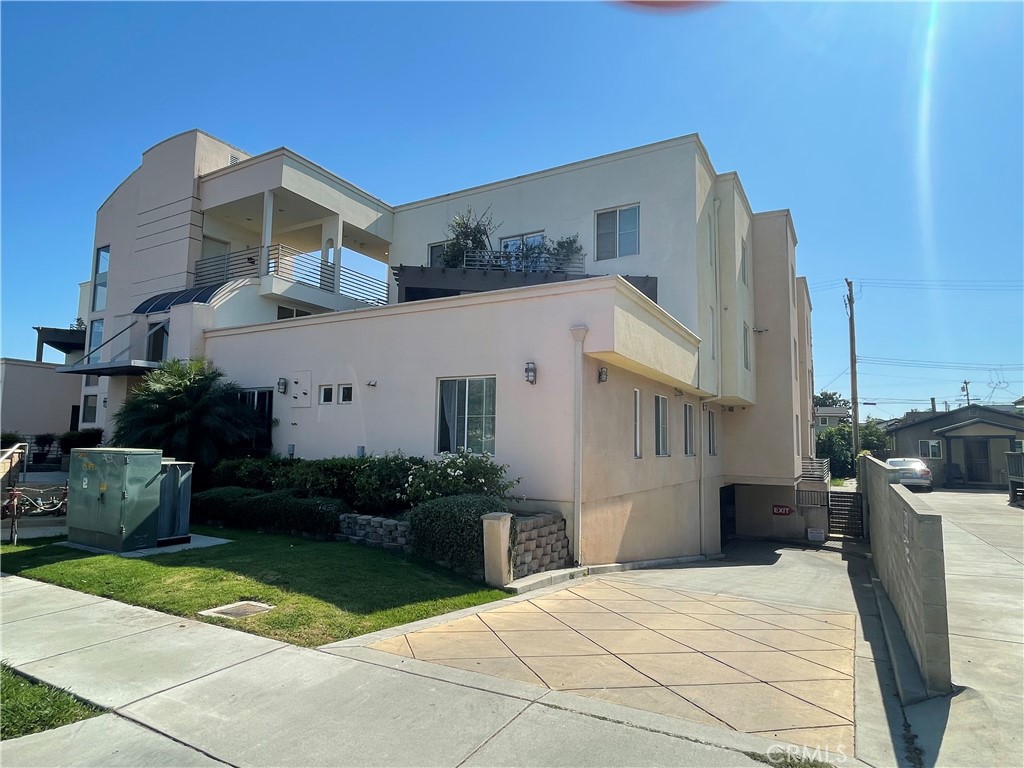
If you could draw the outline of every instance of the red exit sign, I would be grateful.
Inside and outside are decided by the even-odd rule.
[[[772,505],[772,514],[775,516],[787,516],[791,515],[794,511],[792,507],[785,505]]]

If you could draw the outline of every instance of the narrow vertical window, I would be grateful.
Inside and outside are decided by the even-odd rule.
[[[655,434],[656,456],[670,456],[668,407],[668,402],[665,396],[655,395]]]
[[[741,241],[740,277],[743,285],[747,285],[748,281],[747,275],[748,265],[748,247],[745,239]]]
[[[101,354],[98,348],[102,345],[103,341],[104,322],[103,319],[92,320],[90,325],[89,344],[89,353],[87,363],[96,363],[101,361]]]
[[[716,413],[712,411],[708,411],[708,455],[717,455],[717,438]]]
[[[694,408],[692,404],[686,403],[684,406],[684,451],[685,455],[691,456],[695,455],[695,431]]]
[[[796,454],[798,456],[802,455],[802,435],[800,425],[800,416],[795,414],[795,432]]]
[[[633,452],[634,458],[638,459],[642,457],[641,444],[641,394],[639,389],[633,389]]]
[[[81,412],[81,421],[84,423],[95,423],[97,418],[97,408],[98,396],[94,394],[90,395],[85,395],[83,399],[83,404]]]
[[[478,454],[493,454],[495,450],[496,397],[495,392],[495,377],[479,377],[475,378],[443,379],[439,381],[437,424],[437,453],[465,451]]]
[[[318,400],[319,404],[328,404],[333,403],[334,387],[333,385],[321,385],[319,388],[319,398]]]
[[[93,290],[92,303],[92,311],[103,311],[106,306],[106,296],[109,264],[110,246],[107,245],[96,250],[94,265]]]
[[[750,330],[748,325],[744,322],[743,327],[743,337],[742,341],[743,345],[743,362],[745,370],[750,370]]]
[[[709,340],[712,360],[716,358],[716,321],[714,307],[709,307]]]

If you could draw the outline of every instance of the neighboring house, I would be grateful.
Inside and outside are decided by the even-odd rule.
[[[931,468],[935,485],[954,485],[964,481],[968,486],[1006,488],[1006,452],[1020,451],[1024,435],[1024,416],[980,405],[970,405],[946,412],[909,412],[899,423],[888,430],[893,445],[892,456],[921,458]]]
[[[829,407],[823,406],[814,408],[814,415],[815,437],[826,429],[835,427],[843,423],[849,424],[851,417],[849,408],[845,407]]]
[[[803,473],[813,463],[811,308],[807,282],[795,272],[796,233],[788,210],[753,213],[736,173],[716,173],[699,137],[691,135],[408,204],[391,206],[283,147],[254,157],[199,131],[188,131],[146,150],[141,166],[113,192],[97,213],[85,359],[62,370],[88,377],[82,388],[83,408],[110,435],[112,415],[141,376],[167,357],[207,357],[247,390],[247,397],[270,425],[274,452],[308,458],[398,450],[425,456],[461,448],[491,453],[522,481],[516,491],[524,508],[558,509],[568,522],[575,561],[591,563],[719,553],[721,532],[804,538],[808,521],[796,505],[796,488],[814,487]],[[458,269],[436,265],[452,217],[471,208],[501,222],[491,251],[472,254]],[[553,240],[577,234],[585,256],[575,263],[555,265],[519,257],[543,236]],[[353,272],[342,263],[348,249],[390,266],[387,283]]]

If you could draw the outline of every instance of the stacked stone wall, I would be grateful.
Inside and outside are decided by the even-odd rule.
[[[411,545],[410,522],[389,518],[347,513],[339,516],[340,530],[339,539],[376,548],[382,548],[389,551],[401,551],[407,553],[412,551]]]
[[[567,567],[568,563],[569,543],[564,519],[554,512],[529,516],[521,515],[515,516],[513,524],[517,527],[517,542],[515,550],[515,563],[513,574],[516,579],[537,573]]]

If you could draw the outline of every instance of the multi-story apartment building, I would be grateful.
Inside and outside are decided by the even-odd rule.
[[[158,143],[100,208],[97,220],[86,356],[64,371],[84,375],[82,413],[110,432],[113,415],[134,383],[166,357],[206,356],[251,393],[252,402],[272,424],[272,450],[304,458],[396,450],[425,455],[463,448],[491,453],[520,478],[521,505],[560,510],[568,522],[575,560],[590,563],[718,553],[722,532],[803,537],[813,519],[795,504],[806,461],[813,458],[811,308],[806,283],[795,271],[796,234],[789,211],[753,213],[737,174],[716,172],[698,135],[691,135],[404,205],[391,206],[285,148],[251,156],[198,130]],[[497,227],[490,250],[470,253],[459,266],[438,266],[450,221],[469,210],[489,212]],[[577,237],[583,255],[569,264],[521,257],[541,238]],[[390,266],[387,283],[355,273],[344,265],[346,251],[355,251]]]

